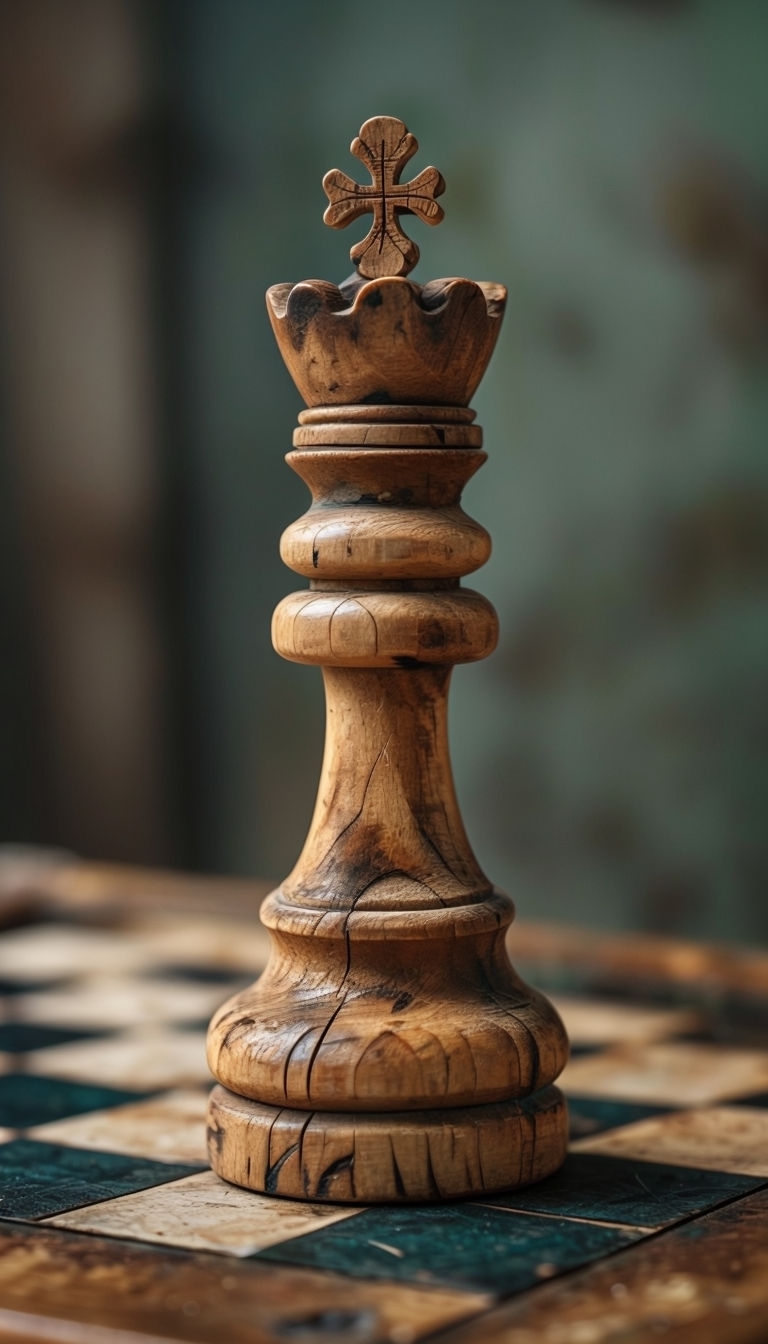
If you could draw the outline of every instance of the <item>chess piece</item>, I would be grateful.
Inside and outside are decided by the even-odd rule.
[[[327,222],[338,227],[372,209],[374,226],[351,254],[358,274],[339,287],[319,280],[273,286],[267,294],[269,316],[284,359],[306,403],[288,460],[311,490],[312,506],[282,537],[281,556],[310,586],[282,600],[274,614],[273,643],[283,657],[323,667],[327,701],[327,739],[316,807],[305,847],[293,871],[262,909],[274,946],[263,977],[216,1013],[208,1034],[209,1063],[217,1080],[208,1109],[210,1158],[214,1171],[235,1184],[294,1198],[358,1202],[431,1200],[510,1189],[548,1176],[565,1158],[567,1127],[565,1102],[553,1084],[568,1056],[564,1029],[552,1006],[514,974],[504,945],[514,906],[483,874],[468,843],[455,797],[447,748],[446,699],[452,666],[486,657],[495,647],[498,619],[487,600],[459,583],[489,557],[489,535],[460,509],[461,489],[486,459],[470,402],[493,350],[507,294],[501,285],[451,278],[419,286],[406,278],[419,252],[401,231],[398,215],[409,211],[437,224],[443,179],[433,167],[403,185],[399,176],[418,145],[400,120],[380,116],[365,123],[351,151],[371,168],[373,186],[361,187],[337,170],[326,175]]]

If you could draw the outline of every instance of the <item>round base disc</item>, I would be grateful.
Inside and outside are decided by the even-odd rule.
[[[214,1171],[228,1182],[267,1194],[314,1201],[362,1203],[428,1201],[481,1195],[514,1189],[540,1180],[556,1171],[566,1156],[568,1131],[567,1108],[561,1092],[551,1086],[527,1098],[490,1105],[440,1110],[382,1113],[299,1111],[263,1105],[216,1086],[210,1096],[208,1124],[209,1157]]]

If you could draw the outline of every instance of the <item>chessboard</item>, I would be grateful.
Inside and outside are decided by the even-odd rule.
[[[482,1200],[404,1207],[307,1204],[262,1196],[225,1184],[208,1169],[204,1114],[210,1082],[203,1045],[207,1020],[224,998],[259,975],[269,944],[254,914],[150,898],[139,902],[53,902],[0,934],[0,1338],[69,1341],[277,1341],[393,1342],[597,1344],[658,1338],[737,1341],[768,1339],[768,956],[629,938],[600,939],[563,930],[512,926],[509,950],[518,969],[553,998],[570,1032],[573,1056],[561,1080],[570,1108],[572,1145],[563,1170],[539,1185]]]

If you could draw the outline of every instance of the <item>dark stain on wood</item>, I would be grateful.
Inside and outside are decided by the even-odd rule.
[[[334,1180],[338,1175],[349,1172],[352,1179],[354,1168],[354,1154],[350,1153],[336,1160],[325,1169],[319,1179],[317,1186],[317,1197],[323,1199],[328,1197],[332,1192],[331,1188]]]

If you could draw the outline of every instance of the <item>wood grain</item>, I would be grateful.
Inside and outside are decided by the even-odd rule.
[[[506,290],[498,284],[453,277],[420,287],[403,278],[385,277],[351,289],[313,280],[294,285],[282,283],[267,291],[267,310],[281,354],[308,408],[355,404],[376,406],[399,405],[467,406],[482,377],[495,346],[506,301]]]
[[[531,1184],[551,1174],[554,1153],[561,1150],[567,1125],[565,1101],[557,1088],[551,1087],[520,1102],[445,1110],[367,1115],[280,1109],[251,1102],[219,1087],[212,1094],[209,1112],[209,1148],[212,1165],[227,1172],[227,1179],[252,1189],[290,1198],[345,1203],[411,1203],[490,1193]]]
[[[353,254],[373,280],[274,286],[267,305],[281,353],[306,403],[288,460],[310,489],[311,507],[283,535],[280,552],[287,565],[311,584],[278,604],[272,629],[274,647],[285,658],[322,667],[327,695],[326,745],[314,817],[298,864],[261,910],[274,946],[261,980],[223,1005],[210,1024],[207,1059],[218,1082],[210,1108],[211,1164],[226,1179],[259,1190],[321,1200],[435,1199],[526,1184],[554,1171],[565,1157],[567,1122],[564,1102],[552,1085],[567,1060],[567,1036],[553,1007],[513,972],[504,945],[514,907],[483,874],[466,836],[453,786],[447,735],[447,697],[452,667],[489,656],[497,640],[497,617],[488,600],[460,583],[490,555],[489,534],[460,507],[463,487],[486,458],[468,403],[493,351],[507,294],[501,286],[454,278],[419,287],[404,279],[389,246],[411,255],[395,231],[397,211],[415,207],[415,183],[394,190],[415,144],[401,124],[378,118],[364,126],[358,149],[379,176],[365,191],[331,174],[331,222],[343,223],[375,205],[374,232]],[[382,243],[373,270],[370,237]]]
[[[515,940],[518,958],[566,977],[576,970],[592,984],[622,995],[629,988],[635,996],[652,996],[657,988],[669,999],[672,986],[675,998],[693,989],[698,995],[705,989],[710,998],[727,1003],[739,994],[764,1002],[768,983],[768,952],[765,948],[675,940],[634,931],[631,937],[571,926],[538,925],[524,922],[516,930]]]
[[[486,457],[476,449],[357,446],[296,450],[288,458],[312,491],[311,509],[282,537],[282,557],[313,586],[284,599],[275,612],[272,641],[283,657],[323,666],[327,705],[326,747],[314,818],[297,866],[261,911],[273,938],[273,954],[259,982],[224,1005],[211,1022],[207,1052],[212,1072],[228,1091],[212,1103],[213,1166],[225,1178],[261,1189],[272,1188],[275,1163],[262,1155],[287,1122],[277,1116],[294,1111],[338,1158],[351,1163],[351,1185],[326,1178],[328,1160],[301,1167],[288,1162],[277,1189],[297,1197],[383,1199],[427,1198],[526,1183],[558,1167],[565,1153],[566,1121],[563,1102],[524,1122],[537,1133],[535,1165],[526,1164],[518,1100],[549,1087],[564,1066],[568,1053],[564,1031],[551,1005],[517,978],[506,957],[505,936],[513,908],[481,871],[464,830],[452,782],[447,735],[447,697],[452,664],[485,657],[495,645],[497,622],[489,602],[458,584],[488,553],[487,533],[460,509],[461,488]],[[452,1134],[471,1144],[483,1133],[483,1162],[454,1170],[441,1145],[425,1144],[423,1111],[446,1106]],[[393,1176],[386,1134],[410,1135],[409,1183]],[[366,1122],[377,1141],[354,1140],[345,1111]],[[479,1108],[507,1105],[484,1127]],[[360,419],[344,422],[362,441],[368,422]]]
[[[117,917],[123,916],[127,905],[136,911],[149,910],[158,915],[164,910],[207,911],[214,905],[221,910],[241,911],[251,909],[268,894],[269,886],[266,882],[228,877],[203,876],[163,870],[144,869],[86,861],[68,853],[54,850],[0,846],[0,925],[62,908],[69,910],[98,910],[106,922],[111,911]]]
[[[542,1285],[489,1313],[483,1320],[441,1335],[441,1344],[569,1344],[645,1344],[658,1338],[674,1344],[700,1344],[711,1340],[721,1344],[764,1344],[768,1319],[768,1191],[760,1191],[682,1227],[645,1241],[558,1282]]]
[[[419,248],[404,233],[399,224],[400,213],[415,214],[432,227],[443,220],[444,212],[435,199],[445,191],[445,183],[439,171],[431,165],[406,184],[400,181],[403,169],[418,149],[418,142],[400,119],[380,115],[365,122],[350,146],[350,152],[370,170],[372,185],[361,186],[339,170],[333,169],[325,175],[322,184],[330,203],[324,214],[324,222],[334,228],[342,228],[368,211],[374,214],[368,235],[350,250],[350,257],[362,276],[370,277],[408,274],[419,259]]]
[[[486,1294],[399,1285],[396,1296],[387,1282],[355,1282],[339,1275],[227,1258],[216,1254],[172,1251],[110,1238],[0,1223],[0,1328],[6,1339],[65,1341],[69,1344],[150,1344],[154,1339],[169,1338],[195,1344],[279,1344],[288,1339],[333,1339],[342,1344],[386,1344],[399,1337],[415,1341],[448,1324],[471,1316],[488,1303]]]

